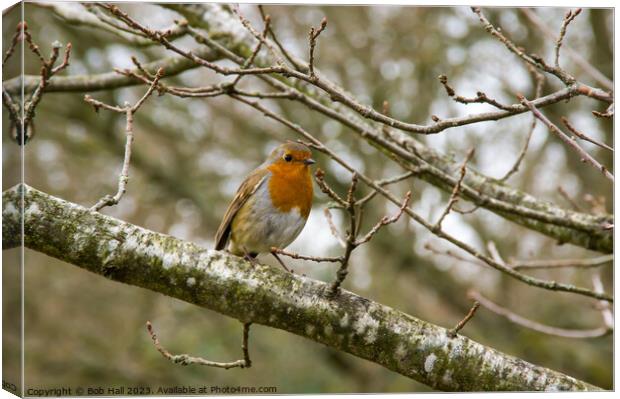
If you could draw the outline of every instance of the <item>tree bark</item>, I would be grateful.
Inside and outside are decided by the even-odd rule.
[[[599,388],[560,373],[505,354],[461,336],[450,338],[447,330],[346,291],[334,298],[328,297],[328,284],[305,277],[289,274],[279,269],[264,265],[254,266],[240,258],[145,229],[90,210],[23,185],[19,185],[3,192],[3,250],[21,245],[21,220],[23,214],[25,246],[116,281],[149,289],[246,322],[252,322],[284,330],[373,362],[439,390],[451,391],[550,390],[599,390]]]

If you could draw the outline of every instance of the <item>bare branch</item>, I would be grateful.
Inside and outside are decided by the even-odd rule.
[[[34,6],[48,9],[68,23],[75,26],[82,26],[93,27],[112,34],[132,45],[142,47],[150,46],[156,43],[146,37],[140,32],[126,28],[119,24],[112,18],[103,13],[92,3],[82,3],[83,9],[66,5],[62,2],[32,2]],[[182,36],[186,34],[186,24],[182,23],[178,23],[173,26],[162,30],[168,39],[174,39]]]
[[[550,260],[516,260],[510,259],[509,266],[516,270],[523,269],[542,269],[565,268],[594,268],[609,264],[613,261],[613,255],[607,255],[598,257],[583,259],[572,259]]]
[[[367,242],[371,240],[376,233],[384,226],[394,223],[399,220],[404,211],[408,207],[411,197],[411,191],[408,191],[405,196],[405,198],[399,208],[397,213],[391,217],[384,216],[378,223],[373,226],[365,236],[355,242],[355,245],[358,246]]]
[[[153,81],[148,89],[142,97],[132,106],[126,103],[123,107],[109,105],[93,99],[89,95],[85,96],[84,100],[92,105],[96,111],[101,108],[120,113],[124,113],[126,117],[126,126],[125,131],[126,139],[123,164],[119,177],[117,193],[113,196],[107,195],[101,198],[96,204],[91,207],[91,210],[98,211],[107,206],[116,205],[125,193],[128,180],[129,180],[129,168],[131,157],[132,144],[134,139],[133,128],[133,117],[135,113],[152,93],[155,89],[159,80],[163,75],[163,70],[161,67],[157,72]]]
[[[615,112],[615,108],[614,103],[611,103],[604,112],[594,111],[592,111],[592,114],[598,117],[607,118],[613,118]]]
[[[603,148],[613,152],[614,150],[613,148],[584,134],[579,131],[570,123],[566,117],[562,117],[561,120],[568,130],[576,136],[584,140]]]
[[[449,199],[448,203],[446,207],[433,227],[433,230],[441,230],[441,226],[444,219],[450,212],[453,207],[459,199],[459,195],[461,188],[462,182],[465,176],[467,170],[466,168],[467,164],[471,159],[474,155],[475,149],[471,148],[468,152],[460,168],[460,176],[451,193]]]
[[[329,187],[326,183],[324,179],[325,173],[321,168],[317,168],[315,175],[315,180],[319,186],[322,192],[324,193],[337,203],[341,207],[347,209],[348,205],[347,201],[342,198]]]
[[[402,174],[393,177],[375,181],[376,184],[383,187],[405,180],[413,176],[415,176],[416,172],[409,171]],[[372,190],[369,194],[357,201],[356,206],[363,206],[378,194],[376,190]]]
[[[358,181],[358,176],[354,172],[351,178],[351,183],[347,192],[347,198],[345,204],[345,209],[349,215],[350,227],[346,234],[345,245],[345,250],[340,262],[340,266],[336,274],[336,278],[329,287],[329,295],[333,297],[337,295],[340,291],[340,287],[347,275],[350,257],[356,246],[356,239],[358,231],[357,217],[355,205],[356,200],[354,196]]]
[[[562,186],[558,186],[557,191],[558,189],[559,194],[569,203],[574,210],[582,212],[583,210],[568,194],[564,189]]]
[[[499,179],[500,182],[504,182],[517,172],[528,150],[530,141],[537,124],[537,118],[533,115],[529,128],[525,142],[515,162],[505,175]],[[529,64],[525,64],[528,69],[535,79],[535,100],[541,97],[543,88],[545,81],[545,75],[539,72],[536,68]]]
[[[528,319],[518,315],[507,309],[496,304],[475,291],[469,291],[468,296],[472,299],[477,301],[485,308],[505,318],[514,323],[535,331],[550,335],[567,338],[598,338],[610,334],[612,330],[607,327],[601,327],[594,329],[585,330],[567,329],[548,326]]]
[[[599,301],[599,305],[601,309],[601,312],[605,326],[611,331],[614,327],[614,317],[610,307],[607,302]],[[600,292],[604,292],[604,287],[600,275],[598,271],[592,275],[592,280],[593,286],[595,291]]]
[[[297,253],[289,251],[284,250],[276,247],[272,247],[271,250],[272,253],[280,254],[294,259],[307,260],[315,262],[340,262],[342,259],[342,257],[323,257],[311,256],[301,255]]]
[[[517,46],[510,40],[486,18],[479,7],[472,7],[472,11],[477,14],[486,31],[496,38],[505,45],[505,47],[524,61],[534,66],[542,71],[552,74],[561,80],[565,85],[569,86],[575,83],[576,79],[561,68],[549,66],[542,58],[534,55],[529,55],[521,48]]]
[[[60,48],[63,46],[57,41],[52,42],[52,49],[48,60],[43,56],[28,30],[26,22],[20,22],[17,26],[16,32],[12,39],[9,47],[3,58],[3,66],[14,52],[16,46],[19,41],[27,42],[30,50],[38,57],[41,63],[40,78],[36,87],[32,93],[29,99],[18,102],[13,100],[9,92],[3,82],[3,104],[9,112],[10,121],[15,128],[15,136],[16,142],[20,145],[25,145],[33,135],[31,127],[35,114],[35,110],[39,103],[51,77],[66,68],[69,64],[69,60],[71,49],[71,43],[68,43],[65,49],[63,60],[60,65],[54,66],[60,54]],[[20,89],[19,95],[23,94]]]
[[[316,40],[326,27],[327,25],[327,18],[325,17],[321,20],[321,24],[319,28],[312,27],[309,33],[309,71],[310,79],[316,79],[316,76],[314,68],[314,55],[316,44]]]
[[[581,13],[582,9],[579,8],[574,11],[570,10],[565,15],[561,28],[560,33],[555,45],[555,67],[559,69],[560,68],[559,61],[560,51],[564,37],[566,33],[566,30],[569,24]]]
[[[17,44],[24,35],[24,32],[27,26],[25,21],[21,21],[17,24],[16,31],[12,38],[9,46],[3,58],[2,64],[3,68],[7,61],[13,54],[17,45]]]
[[[504,105],[493,99],[488,97],[484,92],[478,91],[475,98],[467,98],[456,94],[454,90],[448,83],[448,79],[446,75],[439,75],[438,79],[445,89],[448,95],[455,101],[463,104],[480,103],[486,103],[491,105],[502,110],[510,111],[513,109],[512,105]]]
[[[504,266],[507,266],[507,264],[499,252],[499,251],[494,241],[489,241],[487,244],[487,249],[491,255],[495,262]]]
[[[337,240],[341,247],[344,248],[346,247],[346,243],[345,241],[340,234],[333,221],[332,215],[329,209],[330,208],[324,208],[324,214],[329,226],[330,230],[332,234]]]
[[[521,102],[527,106],[536,117],[540,120],[548,127],[550,131],[556,135],[580,156],[581,161],[589,164],[601,172],[605,177],[613,182],[615,177],[602,165],[586,152],[573,140],[565,133],[562,131],[539,111],[532,102],[528,101],[525,97],[519,96]]]
[[[448,331],[447,335],[453,338],[455,338],[458,334],[458,333],[475,314],[481,304],[478,301],[474,301],[473,305],[472,306],[469,311],[463,319],[458,322],[456,326],[449,330]]]
[[[585,73],[608,90],[613,90],[614,88],[613,82],[602,73],[577,52],[565,44],[562,47],[565,54],[569,56]],[[546,37],[552,40],[556,40],[555,33],[549,27],[533,10],[526,8],[518,8],[534,25],[544,33]]]
[[[255,30],[249,20],[246,19],[241,13],[239,9],[238,5],[232,6],[232,10],[239,19],[242,24],[248,32],[254,36],[257,41],[263,43],[268,49],[276,61],[277,66],[284,66],[285,64],[283,60],[274,45],[267,40],[266,39],[266,35],[269,28],[268,23],[268,16],[263,16],[263,21],[266,25],[264,34],[261,34]]]
[[[280,51],[283,55],[293,66],[297,70],[301,72],[306,72],[307,67],[300,62],[294,57],[290,54],[282,44],[273,30],[271,26],[268,29],[272,39]],[[263,5],[257,5],[262,18],[265,19],[266,15]]]
[[[251,323],[243,323],[243,335],[242,348],[244,359],[226,363],[210,361],[201,357],[196,357],[185,354],[173,355],[161,345],[150,321],[146,321],[147,330],[156,348],[162,355],[164,357],[174,363],[185,366],[194,364],[204,366],[227,369],[236,368],[247,368],[251,367],[251,361],[249,357],[248,347],[249,331]]]
[[[269,31],[270,27],[270,16],[266,15],[263,19],[265,25],[263,31],[261,35],[261,40],[258,40],[256,45],[252,53],[244,63],[241,67],[243,69],[247,69],[253,64],[256,57],[260,51],[263,43],[266,43],[266,37]],[[233,81],[229,88],[230,89],[234,88],[235,86],[243,76],[239,74]]]
[[[431,242],[427,242],[424,246],[425,249],[437,255],[448,257],[464,262],[472,264],[483,267],[488,266],[483,262],[474,258],[466,258],[448,249],[444,250],[440,250],[432,246]]]

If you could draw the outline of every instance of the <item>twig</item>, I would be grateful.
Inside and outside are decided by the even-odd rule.
[[[239,91],[232,86],[232,82],[227,82],[201,87],[197,87],[193,88],[172,86],[157,82],[156,88],[160,94],[167,93],[180,97],[213,97],[225,94],[229,92],[237,93]],[[136,66],[137,71],[135,70],[114,68],[115,73],[134,78],[150,86],[153,82],[154,75],[148,72],[138,61],[135,57],[132,57],[132,61]],[[138,73],[140,71],[142,75]]]
[[[586,74],[609,90],[613,90],[614,88],[613,82],[602,73],[577,52],[565,44],[563,44],[564,53],[570,57]],[[555,33],[549,27],[534,11],[527,8],[519,8],[520,11],[539,29],[551,40],[555,40]]]
[[[264,15],[263,18],[264,24],[264,28],[259,40],[258,40],[256,45],[253,51],[250,56],[243,64],[241,67],[243,69],[247,69],[253,64],[255,59],[260,51],[263,43],[266,43],[266,37],[270,29],[270,15]],[[239,81],[244,75],[237,75],[231,84],[228,88],[230,89],[234,88]]]
[[[404,211],[408,207],[411,197],[411,191],[406,192],[405,199],[404,199],[396,214],[391,217],[384,216],[380,221],[371,228],[365,236],[355,242],[355,245],[358,246],[367,242],[371,240],[376,233],[383,227],[389,224],[395,223],[400,218]]]
[[[271,42],[266,39],[266,30],[263,35],[257,32],[253,27],[249,20],[242,15],[237,4],[230,8],[238,18],[242,24],[257,40],[265,45],[276,61],[277,66],[284,67],[285,63],[276,49]],[[267,26],[267,22],[264,18],[263,21]],[[261,15],[265,18],[269,17],[262,14]],[[269,28],[266,26],[267,30]]]
[[[412,171],[409,171],[402,174],[393,177],[375,181],[375,184],[384,187],[407,179],[415,175],[416,173]],[[363,206],[373,198],[377,195],[377,191],[373,190],[369,194],[357,201],[356,206]]]
[[[19,106],[5,89],[3,86],[2,91],[2,98],[3,104],[8,111],[10,119],[17,128],[21,119],[21,114]]]
[[[147,28],[132,18],[126,13],[120,10],[116,5],[97,3],[98,6],[107,10],[129,26],[143,33],[152,40],[160,43],[168,49],[193,61],[197,64],[208,68],[223,75],[256,75],[287,72],[290,69],[282,65],[278,65],[264,68],[246,68],[248,69],[222,67],[217,64],[206,60],[197,56],[191,51],[185,51],[170,42],[162,32],[152,30]],[[188,31],[194,38],[201,37],[195,30],[188,26]],[[252,29],[253,34],[260,40],[261,35]],[[265,44],[272,50],[270,43],[266,41]],[[246,20],[239,14],[238,15],[242,18],[242,22]],[[202,36],[202,40],[206,39]]]
[[[2,64],[3,68],[9,58],[11,57],[15,50],[17,44],[24,33],[23,33],[27,26],[25,21],[21,21],[17,24],[16,31],[12,38],[9,46],[3,58]]]
[[[348,268],[350,257],[356,246],[356,241],[358,225],[356,221],[356,211],[355,204],[356,200],[354,196],[358,181],[358,174],[354,172],[351,178],[351,183],[347,192],[347,198],[345,204],[345,209],[349,215],[350,227],[346,234],[345,249],[344,254],[340,262],[340,266],[336,274],[336,278],[330,286],[328,295],[332,297],[338,294],[341,286],[348,273]]]
[[[458,322],[456,326],[449,330],[448,329],[447,335],[452,338],[455,338],[460,330],[464,327],[467,322],[474,316],[480,305],[479,301],[474,301],[474,302],[468,313],[466,315],[462,320]]]
[[[463,104],[480,103],[486,103],[491,105],[502,110],[506,110],[508,111],[512,110],[512,105],[504,105],[493,99],[488,97],[484,92],[480,91],[476,92],[476,97],[472,98],[467,98],[456,94],[454,90],[448,83],[448,79],[446,75],[439,75],[438,79],[445,89],[448,95],[455,101]]]
[[[22,25],[23,27],[23,35],[22,40],[24,40],[28,43],[29,47],[30,50],[38,57],[40,62],[44,65],[48,64],[45,58],[41,53],[39,47],[34,41],[28,29],[27,25],[24,21]]]
[[[335,237],[342,248],[346,248],[346,243],[345,241],[340,234],[333,221],[332,215],[328,207],[324,208],[324,214],[329,226],[331,234]]]
[[[614,103],[611,103],[607,108],[605,112],[593,111],[592,110],[592,114],[598,117],[609,118],[613,118],[615,111],[614,113],[615,108]]]
[[[464,160],[461,165],[460,170],[460,176],[457,182],[454,186],[450,196],[448,203],[446,207],[433,227],[433,230],[441,230],[441,226],[444,219],[449,213],[458,200],[461,188],[462,182],[465,176],[467,170],[466,168],[467,164],[473,156],[475,151],[472,147],[468,152]]]
[[[577,80],[575,78],[559,67],[553,67],[545,63],[543,59],[537,56],[526,54],[524,50],[517,46],[495,27],[489,21],[484,15],[479,7],[471,7],[472,11],[477,14],[486,31],[499,40],[509,50],[526,62],[545,72],[549,73],[557,77],[567,86],[574,84]]]
[[[173,355],[161,345],[149,320],[146,323],[147,330],[156,348],[162,356],[174,363],[185,366],[193,364],[204,366],[228,369],[235,368],[247,368],[251,367],[251,361],[249,355],[248,341],[249,339],[249,332],[251,323],[243,323],[243,336],[242,345],[243,359],[230,362],[216,362],[205,359],[201,357],[196,357],[185,354]]]
[[[613,152],[614,150],[613,148],[588,136],[583,133],[579,131],[570,123],[566,117],[561,117],[561,120],[568,130],[576,136],[595,145]]]
[[[489,241],[487,244],[487,249],[494,260],[499,264],[504,265],[502,266],[507,266],[507,264],[499,252],[499,251],[494,241]]]
[[[294,271],[293,270],[288,268],[286,265],[278,255],[278,253],[272,249],[271,252],[272,256],[274,257],[283,268],[286,271],[290,273],[294,273]],[[251,263],[253,259],[254,260],[256,259],[248,255],[248,259],[249,259]],[[276,247],[271,247],[274,248]]]
[[[558,186],[557,191],[558,189],[559,194],[569,203],[574,210],[581,212],[583,212],[583,210],[568,194],[564,189],[562,186]]]
[[[614,328],[614,317],[612,312],[608,303],[603,301],[599,301],[599,305],[601,310],[601,314],[604,322],[608,329],[611,330]],[[592,275],[592,281],[595,292],[604,292],[604,287],[600,275],[598,271]]]
[[[482,205],[477,205],[473,206],[469,209],[461,209],[456,207],[456,206],[452,209],[453,211],[462,215],[472,214],[473,213],[478,210],[481,206]]]
[[[510,259],[509,266],[516,270],[523,269],[542,269],[565,268],[592,268],[602,266],[613,261],[613,255],[606,255],[598,257],[583,259],[572,259],[550,260],[516,260]]]
[[[272,253],[280,254],[294,259],[307,260],[315,262],[331,262],[333,263],[342,261],[342,256],[336,257],[323,257],[311,256],[301,255],[297,253],[289,251],[284,250],[276,247],[272,247],[271,250]]]
[[[514,323],[538,332],[559,337],[572,338],[597,338],[607,335],[613,331],[606,327],[602,327],[594,329],[581,330],[560,328],[548,326],[528,319],[518,315],[507,309],[496,304],[475,291],[469,291],[468,296],[472,299],[477,301],[485,308],[505,318]]]
[[[552,133],[554,133],[580,156],[581,161],[589,164],[601,172],[605,177],[613,182],[615,177],[602,165],[586,152],[573,140],[548,119],[529,101],[519,94],[520,101],[528,107],[534,115],[546,125]]]
[[[574,11],[570,10],[565,15],[561,28],[560,33],[555,45],[555,67],[560,69],[559,62],[560,51],[562,44],[568,25],[581,13],[582,9],[579,8]]]
[[[41,63],[40,76],[39,82],[28,100],[24,100],[19,102],[14,101],[3,85],[3,105],[7,108],[11,122],[15,126],[16,140],[19,145],[25,145],[33,135],[30,128],[35,114],[35,110],[41,100],[43,92],[52,76],[66,68],[69,64],[69,60],[71,52],[71,43],[68,43],[65,49],[63,60],[59,65],[54,66],[60,54],[60,48],[63,46],[55,40],[52,44],[52,49],[49,58],[45,59],[41,53],[38,46],[34,41],[28,30],[27,22],[20,22],[17,26],[16,32],[13,37],[10,45],[3,58],[3,66],[14,52],[17,44],[20,40],[28,43],[29,48],[39,59]],[[23,103],[23,111],[21,108]]]
[[[526,138],[525,142],[513,166],[508,170],[504,176],[497,180],[504,182],[517,172],[528,150],[530,141],[537,124],[537,118],[533,115]],[[535,79],[535,100],[541,97],[543,88],[545,81],[545,75],[539,72],[536,68],[531,65],[526,63],[526,66]]]
[[[585,194],[582,199],[590,206],[589,213],[597,215],[602,215],[607,214],[606,200],[604,196],[600,195],[599,196],[595,196],[591,194]]]
[[[346,209],[348,207],[348,203],[330,188],[326,183],[324,179],[325,173],[321,168],[317,168],[315,175],[315,180],[319,186],[322,192],[329,196],[332,199],[341,207]]]
[[[280,51],[284,56],[293,66],[297,70],[301,72],[305,72],[308,68],[296,60],[286,49],[281,43],[273,30],[272,25],[268,29],[270,35],[272,39]],[[266,15],[263,5],[257,5],[262,18],[265,19]]]
[[[340,262],[340,266],[336,274],[336,278],[329,287],[329,296],[333,297],[340,292],[340,287],[349,272],[348,270],[351,253],[356,249],[355,240],[357,236],[357,231],[358,225],[356,220],[355,199],[353,195],[357,186],[358,177],[355,172],[351,178],[351,184],[348,191],[344,209],[349,213],[349,230],[347,231],[345,243],[344,253]]]
[[[117,193],[113,196],[108,194],[103,197],[94,205],[89,209],[99,212],[103,207],[108,206],[116,205],[125,193],[128,180],[129,180],[129,168],[131,157],[132,144],[134,139],[133,128],[133,117],[135,113],[155,89],[159,80],[163,75],[163,68],[160,68],[156,73],[153,81],[144,95],[132,106],[127,103],[122,107],[109,105],[93,99],[87,94],[84,99],[94,107],[96,111],[101,108],[120,113],[124,113],[126,117],[126,126],[125,130],[126,138],[124,157],[121,172],[119,176]]]
[[[483,262],[477,259],[467,258],[463,257],[456,253],[448,249],[444,250],[440,250],[432,246],[431,242],[427,242],[424,246],[425,249],[437,255],[448,257],[464,262],[472,264],[479,266],[486,267],[487,265]]]
[[[320,28],[311,27],[309,34],[309,75],[312,80],[316,79],[316,76],[314,68],[314,55],[316,44],[316,40],[326,27],[327,25],[327,19],[328,18],[324,17],[321,22]]]

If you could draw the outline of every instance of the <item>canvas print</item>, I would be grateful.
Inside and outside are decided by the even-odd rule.
[[[20,397],[77,396],[226,395],[613,390],[614,9],[610,8],[269,4],[117,2],[21,2],[3,11],[2,364],[2,389]]]

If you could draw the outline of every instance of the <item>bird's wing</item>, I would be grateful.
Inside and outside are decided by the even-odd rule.
[[[246,202],[250,196],[256,192],[256,191],[265,180],[270,171],[265,168],[259,168],[246,177],[240,186],[235,196],[229,206],[217,231],[215,238],[216,245],[215,250],[221,250],[225,248],[230,234],[230,229],[232,221],[237,213]]]

